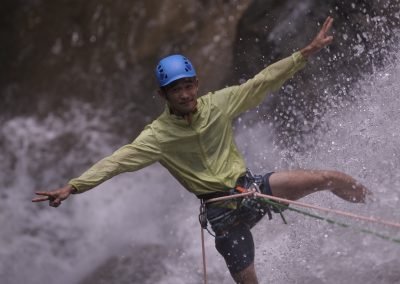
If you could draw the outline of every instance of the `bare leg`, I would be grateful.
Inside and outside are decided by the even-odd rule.
[[[271,189],[274,196],[292,200],[296,200],[314,192],[325,190],[329,190],[339,197],[347,201],[357,203],[365,203],[366,195],[370,193],[367,188],[348,175],[337,171],[304,170],[294,170],[296,171],[277,172],[271,175],[270,180]]]
[[[258,281],[255,270],[254,263],[248,266],[248,267],[237,273],[232,275],[232,276],[236,283],[241,284],[258,284]]]

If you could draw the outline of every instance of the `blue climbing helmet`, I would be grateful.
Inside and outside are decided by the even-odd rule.
[[[183,78],[195,77],[196,75],[195,69],[189,59],[184,56],[179,54],[174,54],[176,55],[171,55],[161,59],[156,68],[156,76],[160,87],[163,87],[171,83],[176,80]]]

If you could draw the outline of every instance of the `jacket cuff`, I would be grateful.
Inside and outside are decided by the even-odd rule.
[[[70,181],[69,180],[68,185],[72,186],[76,191],[72,194],[78,194],[84,192],[84,190],[79,189],[79,188],[74,182]]]
[[[294,53],[293,52],[292,57],[296,66],[298,64],[300,65],[305,64],[307,63],[307,59],[304,57],[300,51],[298,51]]]

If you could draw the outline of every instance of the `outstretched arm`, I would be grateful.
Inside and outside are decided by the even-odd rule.
[[[333,22],[333,17],[328,17],[325,21],[321,29],[312,42],[298,52],[269,66],[260,72],[254,77],[241,85],[229,87],[216,92],[213,96],[215,103],[225,110],[229,117],[235,117],[243,112],[255,107],[260,104],[267,94],[277,90],[283,85],[285,81],[292,77],[298,71],[302,69],[305,65],[308,57],[316,53],[333,41],[333,36],[327,36]]]
[[[53,207],[58,207],[62,201],[66,199],[73,193],[80,193],[93,188],[116,175],[125,172],[136,171],[159,160],[161,153],[157,140],[153,134],[151,127],[147,127],[132,143],[122,147],[111,155],[99,161],[79,177],[71,180],[63,187],[49,191],[40,191],[35,193],[40,197],[33,198],[31,202],[40,202],[49,201],[49,205]]]
[[[328,33],[331,27],[333,22],[333,18],[329,16],[325,21],[320,31],[310,44],[308,45],[304,48],[300,50],[301,54],[306,58],[316,53],[328,45],[333,41],[333,36],[329,36]]]

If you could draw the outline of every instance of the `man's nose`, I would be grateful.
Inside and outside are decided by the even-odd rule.
[[[187,90],[183,89],[182,91],[181,89],[180,96],[182,98],[186,98],[190,97],[190,92]]]

